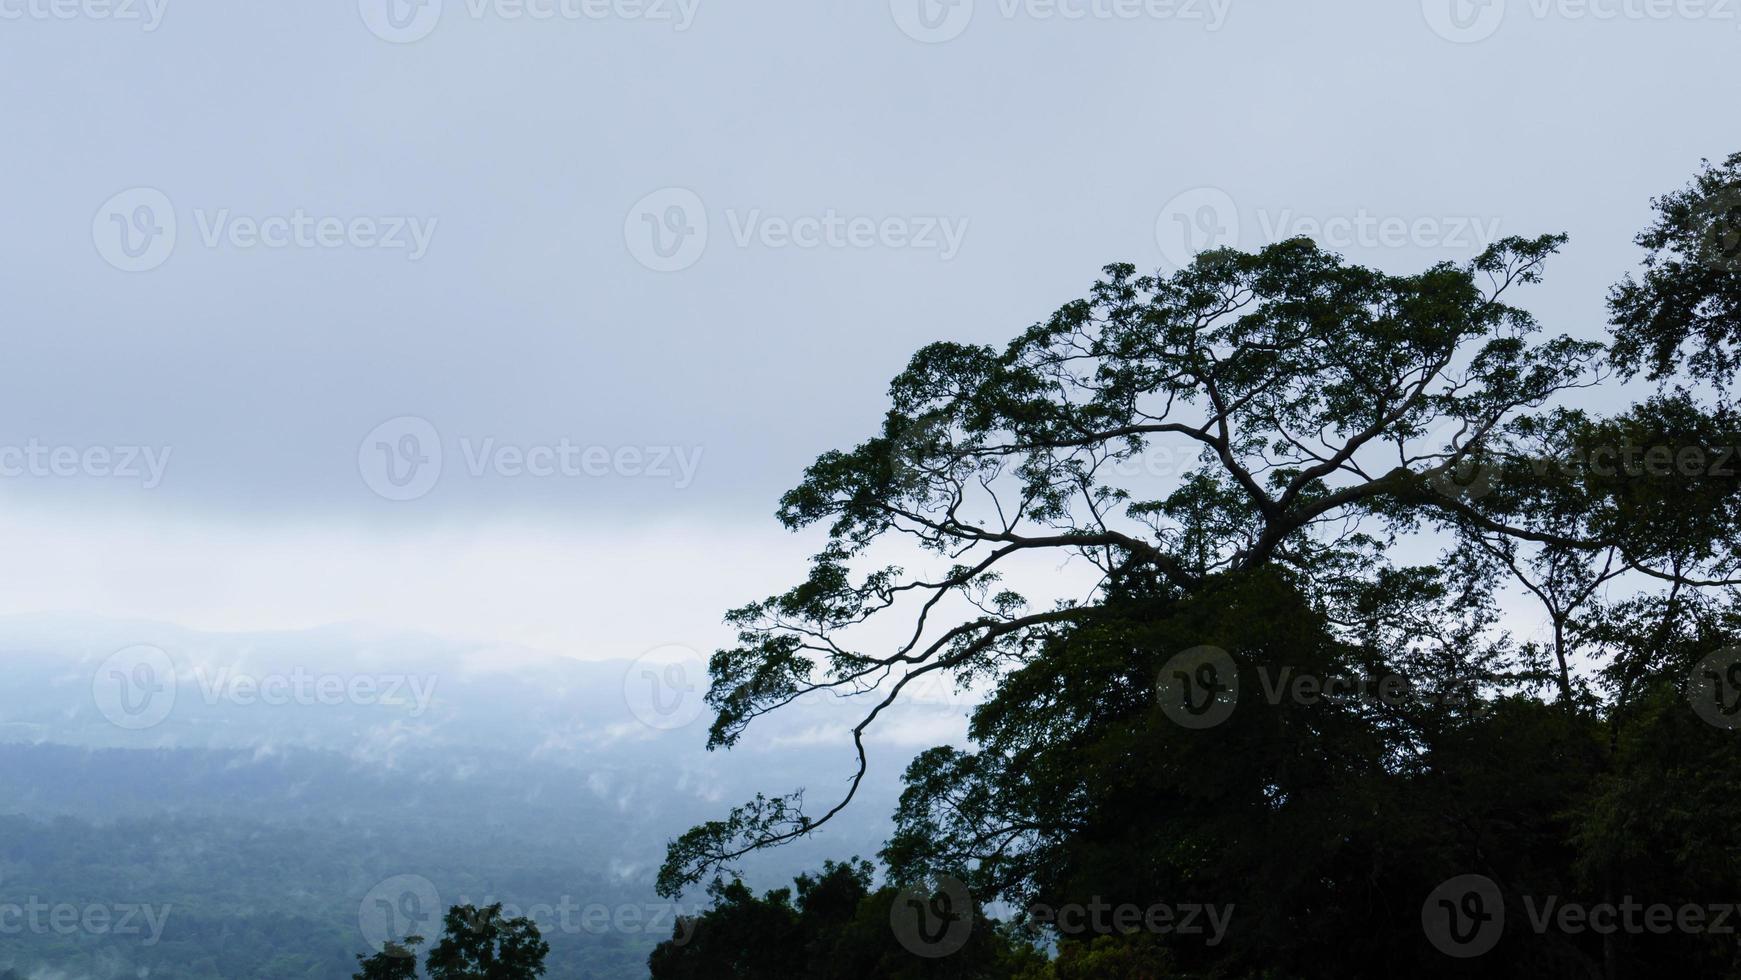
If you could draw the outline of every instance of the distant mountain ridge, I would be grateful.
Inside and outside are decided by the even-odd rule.
[[[841,789],[852,762],[847,730],[863,703],[811,696],[765,720],[732,752],[706,753],[705,677],[698,654],[663,649],[646,661],[583,661],[519,648],[478,646],[348,624],[303,631],[213,634],[169,625],[66,616],[0,617],[0,819],[28,820],[30,843],[0,841],[0,902],[16,887],[101,901],[150,899],[174,906],[159,946],[144,948],[74,936],[85,972],[40,977],[196,976],[227,976],[226,921],[254,955],[289,964],[257,976],[325,976],[369,944],[358,916],[373,888],[405,878],[427,883],[444,901],[489,898],[534,906],[573,903],[672,909],[652,894],[652,878],[667,839],[757,793],[807,787],[821,800]],[[873,769],[853,808],[819,837],[757,859],[748,868],[753,884],[772,887],[825,857],[874,854],[886,834],[901,771],[918,746],[964,726],[965,706],[939,698],[894,717],[906,734],[872,746]],[[670,932],[650,936],[644,921],[632,934],[556,928],[551,979],[642,976],[645,953]],[[135,857],[124,878],[78,869],[55,841],[114,837]],[[40,970],[56,962],[31,959],[29,936],[0,937],[0,969]],[[212,972],[162,972],[172,950],[206,949]],[[255,866],[254,847],[300,866],[282,872]],[[133,838],[148,826],[153,844],[141,849]],[[274,890],[281,873],[295,894]]]

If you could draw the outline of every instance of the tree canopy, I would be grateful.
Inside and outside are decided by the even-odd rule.
[[[889,886],[874,888],[871,864],[858,860],[826,863],[818,874],[798,876],[792,889],[774,889],[758,899],[741,881],[714,881],[708,890],[715,903],[708,913],[677,923],[672,941],[662,945],[649,960],[652,980],[713,980],[721,976],[747,980],[789,980],[794,977],[843,978],[882,977],[894,979],[943,978],[998,980],[1045,968],[1045,958],[1024,941],[990,922],[976,903],[944,908],[934,931],[924,921],[907,930],[906,915],[929,916],[932,897]],[[928,938],[937,941],[936,950],[924,948]]]
[[[1642,278],[1615,287],[1609,341],[1546,333],[1517,297],[1540,279],[1565,237],[1507,238],[1472,260],[1401,276],[1352,264],[1300,238],[1251,253],[1219,249],[1168,275],[1109,265],[1092,289],[1000,348],[945,342],[924,347],[892,382],[881,431],[852,449],[821,454],[777,511],[788,529],[824,528],[828,539],[793,588],[730,612],[739,642],[712,657],[710,748],[730,748],[757,718],[815,690],[863,702],[847,791],[813,811],[801,790],[753,800],[673,841],[658,885],[669,896],[710,878],[749,853],[815,832],[848,805],[866,772],[865,735],[916,682],[936,676],[985,692],[969,728],[973,748],[937,747],[913,760],[885,858],[897,882],[958,876],[976,896],[1017,904],[1222,902],[1239,908],[1224,944],[1155,934],[1067,936],[1059,970],[1089,958],[1169,963],[1167,975],[1371,975],[1444,967],[1421,928],[1422,903],[1439,883],[1469,872],[1493,881],[1511,909],[1544,893],[1596,901],[1645,892],[1678,901],[1741,884],[1741,814],[1716,788],[1737,769],[1724,693],[1741,680],[1718,655],[1738,634],[1741,421],[1726,398],[1741,332],[1736,243],[1741,155],[1659,201]],[[1572,971],[1658,956],[1696,970],[1734,961],[1733,943],[1557,935],[1502,947],[1518,969]],[[1093,570],[1088,592],[1018,593],[1007,573],[1035,555]],[[1198,464],[1159,488],[1132,465],[1163,444],[1186,447]],[[873,626],[893,618],[902,641],[878,642]]]
[[[545,959],[550,950],[531,918],[505,916],[502,903],[479,908],[468,904],[452,906],[443,917],[444,931],[438,943],[428,952],[424,965],[429,980],[535,980],[546,972]],[[388,941],[380,951],[368,957],[358,956],[359,969],[352,980],[417,980],[416,948],[426,940],[420,936],[410,936],[401,941]]]

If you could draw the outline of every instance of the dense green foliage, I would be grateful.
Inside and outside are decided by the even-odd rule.
[[[1610,343],[1548,335],[1510,297],[1540,279],[1564,238],[1506,239],[1472,261],[1400,276],[1353,265],[1298,238],[1251,253],[1215,250],[1168,277],[1112,265],[1092,290],[1000,349],[939,342],[920,351],[893,384],[882,432],[851,450],[823,453],[781,503],[782,523],[829,533],[804,582],[730,613],[740,643],[713,656],[711,748],[730,748],[756,719],[818,689],[867,700],[847,791],[818,814],[801,793],[758,797],[672,842],[659,887],[674,896],[754,853],[810,835],[845,810],[866,770],[865,734],[914,681],[940,675],[987,692],[972,716],[972,748],[937,747],[913,759],[884,858],[895,883],[961,879],[975,902],[1005,901],[1036,935],[1057,943],[1054,977],[1741,976],[1732,905],[1741,894],[1741,745],[1741,550],[1741,418],[1728,400],[1741,342],[1741,156],[1659,201],[1643,277],[1615,288]],[[1032,559],[1083,564],[1098,574],[1089,592],[1017,593],[1008,575]],[[1145,453],[1164,440],[1192,448],[1199,465],[1163,487],[1130,478]],[[1593,412],[1581,392],[1637,376],[1658,385],[1621,411]],[[769,936],[763,904],[714,888],[750,935]],[[1223,909],[1225,932],[1181,928],[1179,913]],[[896,618],[902,644],[867,638],[866,621]],[[834,976],[807,959],[795,976]]]
[[[543,941],[535,924],[529,918],[504,916],[502,904],[498,903],[481,909],[471,905],[454,906],[445,914],[443,935],[426,959],[426,968],[432,980],[531,980],[545,973],[544,961],[549,951],[549,944]]]
[[[1741,364],[1741,156],[1739,152],[1718,165],[1706,164],[1690,186],[1657,199],[1655,222],[1638,236],[1637,243],[1648,251],[1641,277],[1627,277],[1609,296],[1615,327],[1614,357],[1627,372],[1645,371],[1654,379],[1671,379],[1683,368],[1692,376],[1724,388],[1733,383]]]
[[[964,922],[972,918],[962,944],[947,955],[922,957],[903,947],[890,921],[907,897],[894,887],[872,888],[872,867],[856,861],[826,864],[820,873],[797,877],[794,889],[775,889],[758,898],[741,882],[714,881],[708,891],[715,905],[706,913],[681,925],[671,941],[660,946],[650,959],[653,980],[711,980],[718,977],[771,980],[801,977],[851,978],[884,977],[899,980],[927,978],[1000,978],[1044,969],[1046,958],[1026,942],[988,920],[979,906],[957,911]]]
[[[535,980],[546,973],[545,959],[550,949],[531,918],[506,916],[501,902],[480,909],[470,904],[453,906],[443,916],[443,934],[424,960],[424,968],[431,980]],[[416,951],[425,938],[413,934],[400,941],[386,940],[379,951],[369,956],[358,955],[359,969],[352,980],[417,980]]]

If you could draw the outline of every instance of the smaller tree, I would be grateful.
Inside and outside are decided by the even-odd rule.
[[[532,920],[524,917],[508,918],[503,915],[501,903],[480,909],[470,905],[453,906],[444,917],[444,937],[428,954],[426,968],[431,980],[531,980],[546,973],[545,959],[550,949]]]
[[[545,958],[550,950],[531,918],[506,918],[499,903],[480,909],[471,905],[454,905],[444,916],[444,933],[439,943],[429,952],[424,966],[430,980],[534,980],[546,972]],[[416,948],[426,940],[420,936],[411,936],[399,942],[388,941],[381,951],[367,957],[358,954],[359,970],[351,980],[418,980]]]
[[[424,941],[422,936],[410,936],[401,943],[388,941],[382,950],[366,958],[360,954],[355,958],[359,961],[360,970],[353,974],[352,980],[417,980],[416,947]],[[7,980],[12,975],[0,973],[0,980]]]

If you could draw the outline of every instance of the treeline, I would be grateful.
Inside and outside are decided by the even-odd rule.
[[[330,978],[349,975],[357,951],[369,945],[361,930],[361,901],[380,883],[411,872],[427,879],[451,899],[516,901],[524,908],[567,901],[578,908],[665,909],[645,891],[609,884],[598,876],[596,859],[528,846],[526,854],[510,858],[512,840],[499,847],[471,838],[423,837],[402,824],[356,821],[308,821],[289,826],[227,818],[162,816],[102,824],[65,817],[49,820],[0,815],[0,963],[22,973],[103,978],[149,976],[179,980]],[[669,937],[674,914],[594,918],[575,912],[566,924],[550,922],[549,941],[555,951],[548,980],[623,980],[645,976],[645,960],[656,942]]]

